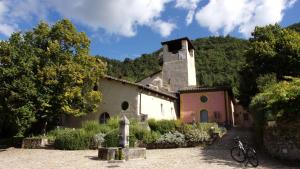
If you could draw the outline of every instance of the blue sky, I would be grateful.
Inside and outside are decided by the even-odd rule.
[[[54,23],[58,20],[64,18],[70,19],[75,25],[79,31],[86,32],[91,41],[91,54],[105,56],[116,59],[133,58],[137,57],[144,53],[150,53],[160,48],[160,42],[181,37],[186,36],[192,39],[209,36],[228,35],[234,36],[240,38],[249,38],[254,27],[269,24],[280,23],[283,27],[300,21],[300,4],[299,0],[108,0],[0,0],[0,39],[4,40],[8,38],[12,32],[19,31],[24,31],[32,29],[40,20],[44,20],[50,23]]]

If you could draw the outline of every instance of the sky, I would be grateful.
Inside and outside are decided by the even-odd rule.
[[[151,53],[159,49],[161,46],[160,42],[174,39],[182,37],[188,37],[192,39],[211,36],[224,36],[228,35],[240,38],[248,39],[255,26],[261,26],[278,23],[284,27],[300,21],[300,0],[0,0],[0,40],[6,40],[14,32],[22,32],[29,31],[41,21],[46,21],[51,24],[65,18],[70,19],[76,27],[78,31],[86,33],[91,41],[91,54],[105,56],[110,58],[122,60],[126,58],[135,58],[145,53]]]

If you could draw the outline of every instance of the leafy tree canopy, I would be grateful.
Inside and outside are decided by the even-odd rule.
[[[250,106],[253,109],[258,109],[262,111],[272,113],[268,116],[270,117],[276,118],[280,118],[283,116],[287,116],[289,112],[290,113],[294,113],[295,115],[300,113],[300,109],[299,105],[300,101],[300,78],[286,77],[287,80],[281,81],[280,82],[269,85],[266,87],[252,99]]]
[[[43,124],[52,123],[56,124],[62,115],[80,116],[92,112],[101,98],[101,94],[98,90],[93,90],[95,85],[99,82],[99,78],[105,73],[106,66],[100,59],[89,56],[89,48],[90,42],[85,33],[78,32],[69,20],[61,20],[51,26],[44,22],[42,22],[31,31],[23,33],[15,33],[6,41],[0,42],[0,79],[1,83],[0,92],[0,132],[4,135],[22,135],[34,124]]]
[[[284,76],[298,76],[300,73],[300,34],[290,29],[285,29],[276,24],[277,25],[270,25],[263,27],[256,27],[253,33],[253,38],[250,38],[250,48],[247,52],[246,57],[246,64],[241,71],[242,76],[241,81],[241,101],[247,106],[250,102],[251,98],[258,92],[257,79],[267,74],[275,74],[277,80],[282,80]],[[242,83],[247,83],[247,85]]]

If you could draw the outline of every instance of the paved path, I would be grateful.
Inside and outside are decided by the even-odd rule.
[[[240,164],[232,160],[228,149],[231,145],[231,138],[236,134],[244,134],[245,130],[232,130],[220,141],[213,145],[206,148],[197,147],[195,148],[188,148],[147,150],[147,159],[142,159],[132,160],[122,163],[110,163],[106,161],[101,161],[97,159],[97,150],[71,151],[51,150],[35,149],[19,149],[11,148],[3,150],[0,150],[0,169],[99,169],[106,168],[129,169],[230,169],[245,168],[243,164]],[[261,163],[258,169],[300,169],[300,167],[287,166],[268,158],[260,159]]]

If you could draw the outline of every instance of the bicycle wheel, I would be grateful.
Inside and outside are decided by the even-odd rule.
[[[243,150],[242,150],[238,147],[233,147],[231,150],[231,157],[236,161],[240,163],[244,162],[246,160],[245,155],[243,152]]]
[[[253,148],[249,148],[247,152],[247,155],[248,161],[253,167],[257,167],[259,164],[258,158],[257,157],[256,152]]]

